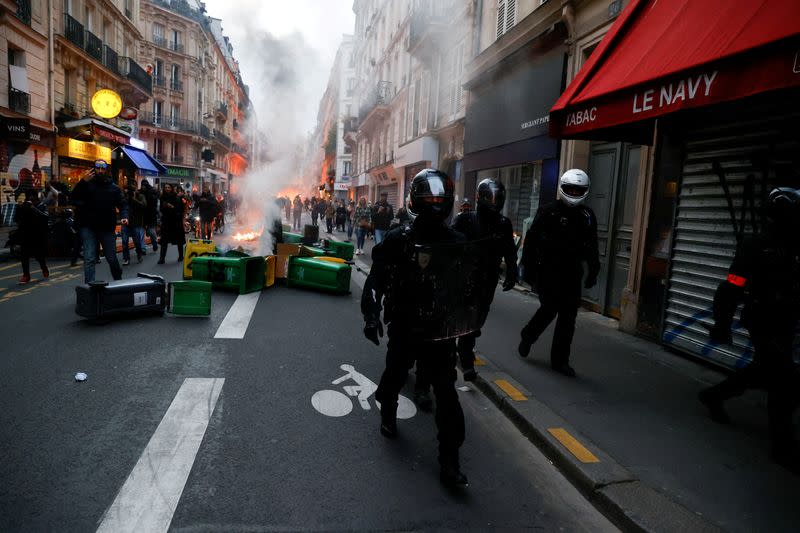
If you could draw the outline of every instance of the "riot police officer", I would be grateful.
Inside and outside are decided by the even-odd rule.
[[[712,419],[723,424],[730,421],[723,407],[723,402],[732,397],[740,395],[748,388],[763,387],[768,391],[768,413],[774,461],[796,472],[800,472],[800,465],[794,449],[792,414],[797,404],[798,370],[792,359],[792,348],[795,332],[800,316],[800,223],[800,191],[790,188],[776,188],[769,194],[765,207],[767,225],[762,233],[743,240],[738,248],[726,280],[719,285],[714,298],[713,313],[714,323],[710,331],[712,340],[722,343],[732,343],[731,328],[735,311],[740,302],[745,301],[740,323],[749,331],[754,350],[753,362],[716,385],[700,392],[699,399],[709,409]]]
[[[417,362],[432,385],[436,400],[436,422],[438,430],[440,473],[441,482],[450,486],[465,486],[468,478],[460,471],[459,449],[464,440],[464,417],[454,385],[456,379],[455,360],[455,341],[451,338],[432,340],[419,332],[423,311],[440,305],[420,276],[421,269],[425,269],[431,260],[429,256],[418,252],[420,245],[448,245],[464,241],[464,237],[451,229],[444,222],[451,212],[454,201],[454,187],[452,181],[444,172],[426,168],[415,176],[411,185],[407,209],[415,218],[410,226],[400,226],[389,231],[382,242],[373,248],[373,264],[363,290],[361,305],[365,321],[364,335],[377,345],[383,333],[380,314],[383,308],[383,321],[387,324],[388,342],[385,368],[375,397],[381,404],[381,433],[389,439],[397,436],[396,416],[399,393],[405,383],[409,369]]]
[[[483,241],[480,246],[488,246],[488,256],[485,267],[488,271],[485,280],[486,285],[482,290],[483,296],[484,313],[488,314],[499,278],[500,270],[500,261],[504,259],[506,266],[506,275],[503,287],[504,292],[510,290],[515,286],[517,279],[516,247],[514,243],[513,229],[510,220],[501,214],[504,205],[506,192],[503,183],[493,178],[486,178],[478,184],[476,195],[476,211],[461,212],[454,221],[453,229],[463,234],[470,241]],[[476,377],[474,348],[477,337],[481,335],[479,330],[458,338],[457,350],[465,381],[474,381]]]
[[[541,306],[521,332],[521,340],[518,350],[521,357],[527,357],[532,346],[551,322],[557,317],[556,325],[551,349],[551,366],[555,371],[570,377],[575,377],[575,371],[569,364],[570,349],[575,327],[577,312],[581,298],[581,281],[583,277],[583,261],[588,264],[588,273],[584,286],[591,289],[596,283],[600,267],[598,250],[597,221],[591,208],[582,204],[588,196],[590,184],[589,176],[580,169],[570,169],[559,178],[559,200],[540,209],[525,237],[522,259],[524,279],[537,289]]]

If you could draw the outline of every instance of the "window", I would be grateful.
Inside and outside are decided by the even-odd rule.
[[[509,31],[515,24],[516,20],[516,0],[498,0],[497,15],[497,28],[496,37],[499,38],[505,33]]]
[[[166,46],[165,32],[165,28],[162,24],[154,23],[153,26],[153,41],[156,45],[161,46]]]
[[[180,143],[177,141],[172,141],[171,146],[171,160],[174,162],[181,162],[181,158],[180,156],[181,152],[180,147]]]
[[[161,124],[161,120],[163,115],[163,102],[158,100],[154,100],[153,107],[153,119],[154,125],[158,126]]]
[[[65,71],[64,100],[65,106],[74,108],[77,103],[77,74],[75,69],[69,69]]]
[[[170,127],[177,127],[180,116],[180,106],[176,104],[172,104],[170,110]]]
[[[348,97],[353,95],[355,87],[355,82],[356,82],[355,78],[349,78],[347,81],[347,95]]]
[[[64,0],[63,3],[63,9],[65,14],[72,15],[73,13],[73,5],[72,0]]]
[[[102,40],[109,46],[114,47],[113,30],[113,26],[111,21],[105,18],[103,21]]]
[[[128,18],[132,20],[133,16],[133,10],[132,3],[133,5],[133,0],[124,0],[124,8],[125,16]]]
[[[93,8],[87,5],[85,8],[85,29],[90,32],[93,32],[94,12]]]
[[[14,111],[24,113],[30,113],[30,97],[28,85],[28,76],[26,66],[25,51],[9,47],[7,53],[9,75],[9,87],[8,91],[9,107]]]
[[[351,161],[346,161],[342,164],[344,165],[343,170],[343,176],[347,176],[351,175],[352,165]]]
[[[179,47],[181,42],[181,35],[179,31],[173,29],[172,33],[172,37],[171,41],[172,47],[174,50],[178,50]]]
[[[454,114],[463,108],[464,104],[463,91],[461,84],[464,66],[464,58],[466,47],[465,42],[461,42],[453,51],[453,55],[451,59],[452,63],[452,75],[453,83],[451,87],[449,98],[450,112]]]
[[[154,141],[154,152],[156,159],[164,159],[163,139],[157,137]]]
[[[180,80],[180,66],[176,64],[172,64],[171,69],[171,76],[173,83]]]

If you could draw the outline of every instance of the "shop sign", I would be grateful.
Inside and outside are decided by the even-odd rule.
[[[12,140],[49,147],[53,146],[53,133],[41,128],[31,125],[30,120],[26,119],[6,118],[0,118],[0,137]]]
[[[100,89],[91,97],[91,106],[94,113],[102,118],[109,119],[114,118],[119,115],[122,110],[122,100],[119,94],[112,90],[108,89]]]
[[[347,183],[336,182],[335,184],[334,182],[334,190],[339,191],[345,191],[349,190],[350,185]]]
[[[190,178],[194,175],[192,169],[179,167],[175,167],[167,166],[167,171],[166,175],[170,177]]]
[[[103,128],[95,124],[91,126],[93,133],[98,136],[117,144],[128,144],[129,137],[115,132],[111,130]]]
[[[111,164],[111,149],[96,144],[85,142],[70,138],[60,137],[57,140],[56,147],[58,155],[78,159],[93,161],[101,159]]]
[[[122,109],[118,117],[125,120],[135,120],[138,116],[138,110],[133,107],[127,106]]]

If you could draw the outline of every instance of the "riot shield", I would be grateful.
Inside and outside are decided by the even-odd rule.
[[[490,252],[491,238],[461,243],[414,245],[411,261],[406,272],[407,278],[404,284],[407,289],[404,295],[406,315],[403,319],[415,341],[431,341],[449,339],[479,330],[485,321],[492,295],[496,286],[496,265],[492,266]]]

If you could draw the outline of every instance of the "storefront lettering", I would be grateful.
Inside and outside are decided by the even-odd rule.
[[[677,103],[695,99],[700,91],[702,82],[703,88],[703,95],[707,97],[710,93],[712,85],[718,73],[719,72],[715,71],[709,74],[705,73],[693,78],[682,79],[676,83],[670,83],[661,86],[658,91],[658,101],[655,97],[656,93],[656,89],[649,89],[639,94],[635,94],[633,100],[633,113],[635,114],[652,110],[656,107],[661,108],[667,107]]]
[[[525,122],[520,125],[522,130],[532,127],[537,126],[544,124],[549,123],[549,115],[537,118],[533,120]]]
[[[572,113],[567,116],[567,121],[566,125],[567,127],[579,125],[586,123],[595,121],[597,117],[597,107],[593,107],[589,109]]]

